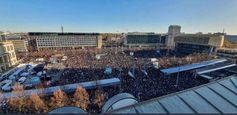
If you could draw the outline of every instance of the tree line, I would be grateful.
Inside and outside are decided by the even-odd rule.
[[[29,96],[27,97],[23,96],[24,90],[23,86],[19,84],[15,84],[14,88],[12,93],[15,94],[20,95],[16,97],[11,97],[8,102],[9,109],[9,113],[46,113],[56,108],[67,106],[75,106],[80,108],[86,111],[89,109],[89,104],[93,103],[94,104],[101,108],[105,101],[106,97],[105,93],[100,89],[95,90],[95,95],[93,99],[90,99],[88,92],[83,87],[79,86],[78,86],[76,90],[72,96],[72,98],[69,98],[69,97],[65,92],[60,89],[54,92],[53,96],[39,95],[33,93]],[[1,93],[0,98],[1,96],[1,103],[3,100],[3,96]]]

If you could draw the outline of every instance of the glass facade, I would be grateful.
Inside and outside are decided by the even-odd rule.
[[[177,43],[176,46],[176,50],[179,52],[191,54],[189,53],[201,53],[205,52],[208,53],[210,51],[211,47],[212,46],[202,45],[193,44],[181,43]]]
[[[155,34],[151,34],[153,35],[146,34],[148,35],[127,35],[127,39],[126,37],[127,41],[127,44],[141,44],[156,43],[161,43],[159,42],[164,40],[161,40],[161,35]]]

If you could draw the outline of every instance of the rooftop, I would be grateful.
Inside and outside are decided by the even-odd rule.
[[[166,69],[162,69],[161,71],[166,74],[171,74],[184,71],[195,69],[211,65],[227,61],[226,59],[215,59],[213,60],[205,61],[198,63],[191,64],[177,67],[170,68]]]
[[[179,114],[177,113],[201,114],[205,113],[216,114],[222,114],[233,113],[237,114],[237,76],[233,75],[223,79],[206,84],[179,92],[164,96],[156,98],[136,104],[122,108],[117,110],[111,111],[111,113],[133,113],[137,114],[150,113],[164,114],[173,113]]]
[[[70,106],[66,106],[68,107],[63,107],[54,109],[48,113],[51,114],[65,114],[69,113],[78,114],[86,114],[86,112],[80,108],[78,107]]]
[[[64,33],[60,32],[29,32],[29,35],[99,35],[99,33],[80,33],[66,32],[62,32]]]

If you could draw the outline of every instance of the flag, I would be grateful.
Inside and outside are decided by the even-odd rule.
[[[135,77],[130,70],[128,73],[129,76],[135,79]]]

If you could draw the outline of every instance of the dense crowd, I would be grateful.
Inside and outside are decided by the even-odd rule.
[[[161,72],[157,69],[153,68],[149,58],[157,58],[161,68],[165,68],[183,65],[203,61],[208,59],[212,59],[213,57],[206,54],[193,54],[188,56],[182,57],[175,56],[174,54],[167,53],[167,50],[163,50],[158,52],[155,50],[145,50],[135,49],[127,50],[123,51],[122,49],[110,49],[96,50],[72,50],[64,53],[64,55],[68,56],[68,60],[64,63],[66,67],[61,77],[59,85],[89,81],[96,80],[104,79],[106,78],[117,77],[121,79],[121,88],[116,87],[119,90],[115,90],[112,88],[101,88],[108,94],[106,99],[110,98],[119,92],[125,92],[129,93],[133,95],[140,101],[148,100],[149,99],[179,91],[202,84],[206,83],[207,81],[200,79],[194,77],[192,71],[179,73],[178,85],[176,84],[177,78],[177,74],[167,77],[163,77]],[[105,67],[111,67],[113,71],[111,75],[104,74]],[[128,71],[132,71],[134,66],[135,72],[135,78],[128,75]],[[101,108],[95,109],[95,106],[91,105],[91,111],[99,111]],[[134,52],[134,56],[130,56],[130,52]],[[101,55],[99,59],[96,59],[96,55]],[[147,75],[142,72],[145,68]]]
[[[120,92],[124,92],[129,93],[133,95],[140,101],[142,101],[168,94],[179,91],[206,83],[207,81],[197,78],[194,76],[192,71],[184,72],[180,72],[177,80],[177,74],[172,75],[168,77],[164,77],[159,69],[194,63],[214,58],[214,57],[207,54],[194,54],[182,57],[176,56],[175,52],[164,49],[158,51],[156,50],[133,49],[111,48],[105,49],[81,49],[59,52],[69,58],[66,61],[62,62],[64,64],[65,68],[62,73],[59,82],[55,85],[62,85],[81,82],[104,79],[114,77],[118,77],[121,81],[121,87],[110,87],[102,88],[106,95],[106,100],[119,93]],[[45,51],[46,52],[38,52],[33,53],[28,57],[35,58],[44,58],[47,60],[49,57],[58,53]],[[160,68],[156,69],[152,67],[151,58],[157,58]],[[101,107],[95,107],[92,103],[89,110],[91,113],[95,113],[100,112]],[[104,72],[107,67],[112,68],[112,74],[105,74]],[[131,77],[127,72],[134,70],[135,77]],[[93,89],[88,93],[93,95]],[[131,57],[130,52],[135,52]],[[146,74],[141,70],[144,70],[148,73]],[[55,70],[51,72],[58,72]]]

